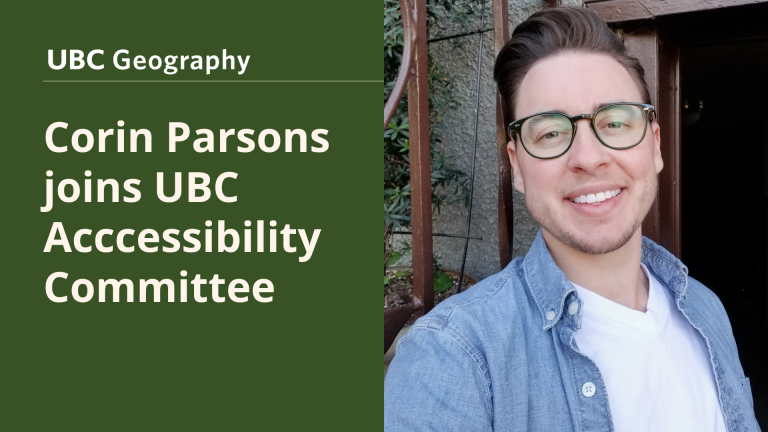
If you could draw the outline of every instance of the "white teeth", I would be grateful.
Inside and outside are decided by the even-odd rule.
[[[578,197],[569,199],[575,203],[583,203],[598,204],[606,200],[616,196],[621,193],[621,189],[615,189],[617,190],[612,190],[601,192],[594,194],[590,194],[582,195]]]

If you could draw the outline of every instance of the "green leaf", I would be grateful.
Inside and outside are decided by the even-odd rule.
[[[386,264],[386,266],[391,266],[395,264],[402,257],[401,253],[397,251],[393,251],[388,260]]]
[[[400,270],[398,271],[396,271],[395,276],[398,278],[403,278],[408,274],[404,271]]]
[[[434,281],[434,290],[440,292],[444,292],[452,286],[453,282],[451,278],[447,274],[443,272],[438,270],[435,274]]]
[[[389,281],[387,276],[385,274],[384,279],[384,285],[387,285]]]

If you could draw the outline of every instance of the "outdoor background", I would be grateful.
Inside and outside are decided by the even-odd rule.
[[[496,144],[496,84],[493,79],[494,52],[493,31],[484,34],[480,72],[477,154],[470,234],[483,240],[469,240],[465,273],[480,280],[500,271],[498,241],[498,160]],[[440,112],[440,120],[433,131],[434,139],[447,158],[450,164],[468,177],[471,173],[475,127],[475,107],[477,95],[478,54],[480,46],[480,34],[430,42],[428,46],[433,69],[437,69],[446,84],[432,87],[446,105]],[[443,2],[435,0],[430,2],[439,13],[429,30],[430,39],[448,37],[493,27],[490,1],[476,0],[448,0]],[[514,233],[513,258],[524,256],[534,239],[539,227],[528,212],[522,195],[514,190]],[[455,202],[434,212],[433,233],[467,234],[467,207],[460,202]],[[458,271],[461,267],[464,239],[439,237],[433,239],[438,267]],[[546,7],[545,0],[508,0],[509,31],[534,13]],[[582,0],[562,0],[563,5],[583,6]],[[394,245],[410,240],[409,236],[395,236]],[[449,4],[453,8],[447,12],[440,4]],[[399,262],[408,265],[409,255]],[[485,14],[485,21],[481,24],[480,15]],[[454,188],[448,188],[449,197]]]
[[[380,148],[382,71],[379,50],[380,4],[356,1],[306,2],[104,3],[3,5],[2,118],[2,281],[0,285],[0,430],[370,430],[381,425],[382,385],[377,362],[381,347],[381,319],[372,279],[379,280],[380,224],[381,156]],[[242,233],[244,221],[270,220],[308,230],[323,229],[311,259],[299,264],[297,254],[273,253],[214,253],[120,253],[42,251],[53,222],[63,222],[71,242],[76,229],[126,229],[205,229],[204,220],[222,220]],[[98,288],[98,278],[132,279],[137,293],[139,278],[171,279],[178,285],[182,269],[206,279],[270,279],[275,287],[273,303],[194,303],[158,303],[104,303],[50,302],[45,295],[45,279],[56,270],[69,273],[69,279],[55,282],[59,295],[78,278],[90,279]],[[328,129],[329,150],[325,153],[237,152],[231,136],[227,153],[195,153],[190,147],[199,128],[217,130],[230,129]],[[69,137],[75,129],[117,129],[117,120],[125,121],[124,130],[149,128],[153,139],[153,153],[50,152],[44,143],[46,127],[57,120],[70,124],[55,136]],[[52,211],[44,214],[46,170],[53,170],[55,183],[69,177],[82,183],[86,169],[92,171],[91,179],[139,179],[142,198],[138,203],[56,202]],[[112,64],[112,53],[127,48],[131,56],[172,55],[251,55],[246,74],[186,70],[170,76],[151,69],[119,71]],[[202,171],[214,177],[228,170],[240,175],[225,182],[225,193],[238,196],[237,203],[186,203],[186,197],[173,204],[162,203],[155,195],[155,173]],[[103,49],[104,70],[51,70],[47,64],[47,50],[66,49]],[[373,80],[367,83],[42,83],[49,79],[90,80]],[[168,125],[170,121],[186,122],[193,133],[176,153],[167,153]]]

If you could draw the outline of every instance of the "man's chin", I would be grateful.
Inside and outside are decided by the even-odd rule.
[[[574,231],[562,230],[554,230],[546,229],[550,235],[562,243],[575,250],[584,254],[597,255],[610,253],[619,249],[629,242],[637,230],[636,228],[628,227],[622,230],[616,230],[612,232],[604,230],[595,235],[590,235],[580,231],[577,235]]]

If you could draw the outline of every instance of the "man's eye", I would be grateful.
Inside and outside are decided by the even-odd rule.
[[[623,124],[622,122],[614,121],[616,122],[611,122],[606,125],[607,128],[615,129],[617,128],[621,128]]]
[[[550,139],[558,137],[560,134],[560,132],[558,131],[553,131],[544,135],[545,140],[546,139]]]

